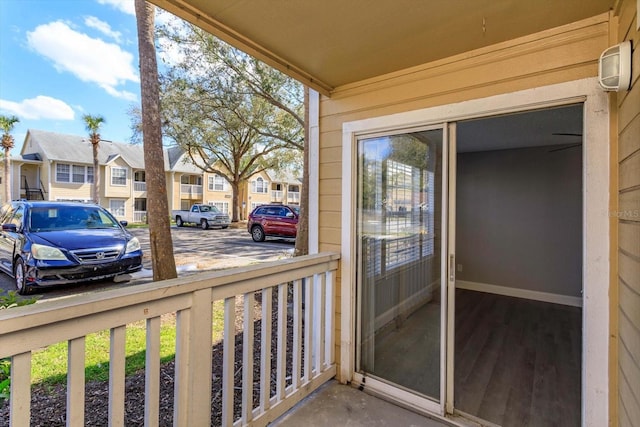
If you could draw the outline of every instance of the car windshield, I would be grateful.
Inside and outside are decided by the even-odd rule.
[[[63,207],[34,207],[30,209],[30,230],[34,232],[65,230],[107,228],[118,228],[119,224],[114,218],[104,211],[96,207],[90,206],[65,206]]]

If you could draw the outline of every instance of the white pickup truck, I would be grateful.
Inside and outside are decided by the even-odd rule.
[[[177,226],[180,227],[187,223],[200,225],[201,228],[205,230],[211,227],[219,227],[223,229],[227,228],[230,223],[230,219],[228,215],[222,212],[214,206],[199,204],[193,204],[190,210],[173,210],[172,215],[175,220]]]

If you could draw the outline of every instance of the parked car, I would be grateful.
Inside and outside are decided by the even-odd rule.
[[[261,205],[257,207],[250,213],[247,224],[247,229],[255,242],[263,242],[267,236],[274,237],[295,238],[297,233],[297,227],[299,216],[299,207],[294,205],[269,204],[267,205]]]
[[[18,293],[27,294],[39,287],[112,278],[141,270],[142,266],[142,253],[139,241],[125,229],[126,221],[119,222],[109,211],[97,205],[73,202],[15,201],[5,205],[0,212],[0,270],[14,277]]]
[[[223,229],[227,228],[230,224],[230,219],[228,215],[220,211],[217,207],[203,204],[193,204],[190,210],[173,210],[172,215],[174,218],[177,226],[180,227],[187,223],[198,224],[204,231],[210,227],[219,227]]]

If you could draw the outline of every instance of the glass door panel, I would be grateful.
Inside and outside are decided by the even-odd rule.
[[[366,138],[358,140],[357,249],[358,344],[357,372],[431,400],[440,401],[442,393],[441,351],[442,335],[442,264],[441,249],[443,128],[408,133]]]

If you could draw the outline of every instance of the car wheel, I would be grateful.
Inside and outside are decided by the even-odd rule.
[[[222,226],[221,229],[226,229],[229,227],[227,226]]]
[[[181,217],[179,216],[177,216],[175,221],[177,226],[180,227],[181,227],[185,224],[184,223]]]
[[[203,230],[207,230],[209,227],[208,221],[206,219],[202,219],[201,222],[201,227]]]
[[[265,240],[265,234],[261,226],[254,226],[251,231],[252,239],[256,242],[261,242]]]
[[[26,274],[24,262],[22,258],[18,258],[15,263],[14,268],[14,275],[17,292],[21,295],[26,295],[31,293],[31,287],[27,285],[26,280]]]

